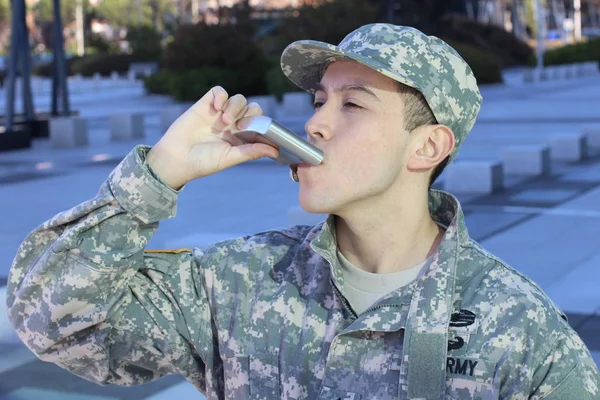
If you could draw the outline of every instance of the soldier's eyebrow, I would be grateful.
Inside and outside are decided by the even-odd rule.
[[[351,91],[356,91],[368,94],[370,96],[376,101],[381,102],[378,96],[372,91],[364,85],[353,83],[355,84],[346,84],[332,88],[335,93],[339,93]],[[316,88],[315,92],[321,91],[327,93],[326,87],[319,83]]]

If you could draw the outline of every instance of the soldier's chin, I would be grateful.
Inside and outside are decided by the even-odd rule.
[[[299,195],[299,205],[305,212],[319,214],[329,214],[334,213],[335,207],[331,204],[331,200],[326,197],[319,196],[307,190],[302,190],[301,188]]]

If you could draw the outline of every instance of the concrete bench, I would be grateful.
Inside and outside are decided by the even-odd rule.
[[[48,92],[49,94],[51,86],[47,84],[52,82],[48,82],[39,80],[32,80],[31,85],[32,91],[34,95],[40,95]],[[71,82],[69,82],[69,86],[72,87]]]
[[[88,137],[88,128],[87,121],[83,119],[75,117],[61,117],[57,118],[52,118],[49,122],[49,134],[52,147],[59,148],[71,148],[87,146],[89,142]]]
[[[537,71],[532,69],[527,69],[523,74],[523,82],[526,83],[532,83],[536,82],[536,77],[537,75],[535,71]]]
[[[574,78],[578,76],[577,70],[577,66],[572,64],[567,64],[563,66],[564,70],[565,77],[568,79]]]
[[[190,249],[197,248],[204,250],[211,246],[213,244],[225,240],[238,238],[244,236],[243,234],[229,233],[212,233],[207,232],[203,233],[198,233],[170,240],[165,243],[165,249],[176,250],[186,248]]]
[[[579,66],[576,64],[563,64],[554,66],[557,70],[557,74],[559,75],[559,79],[570,79],[575,78],[581,76],[579,69]]]
[[[312,96],[306,92],[292,92],[283,94],[283,101],[279,109],[278,118],[280,118],[312,115],[314,111]]]
[[[577,133],[573,134],[558,134],[554,135],[550,138],[551,154],[551,159],[553,160],[565,162],[576,162],[585,159],[588,155],[588,143],[587,136],[582,133]]]
[[[489,194],[500,191],[504,188],[504,173],[502,163],[498,161],[478,160],[466,160],[464,161],[457,161],[449,165],[444,172],[444,190],[457,193]]]
[[[112,115],[110,118],[110,135],[111,141],[116,141],[138,139],[144,137],[144,115],[140,113],[133,113],[131,114],[122,114]]]
[[[559,66],[558,65],[554,65],[546,68],[550,79],[555,80],[562,79],[564,75],[563,69]]]
[[[127,74],[130,80],[136,79],[139,77],[143,77],[150,76],[158,70],[158,62],[132,62],[129,67]]]
[[[547,69],[548,68],[543,68],[541,71],[537,69],[533,68],[525,71],[524,74],[524,83],[532,83],[549,80],[552,76],[552,72]]]
[[[68,77],[68,81],[69,89],[71,93],[81,93],[84,84],[84,80],[82,75],[80,74],[75,74],[77,75],[70,76]],[[51,89],[51,84],[50,87]]]
[[[100,74],[98,73],[94,73],[91,77],[90,83],[92,83],[89,85],[85,85],[83,90],[88,89],[91,87],[94,89],[98,89],[102,86],[101,83],[102,78]]]
[[[545,175],[551,174],[551,154],[550,147],[546,145],[515,145],[504,148],[502,152],[502,158],[504,173],[508,175],[532,176]]]
[[[303,225],[315,225],[323,221],[327,218],[327,214],[319,214],[309,213],[305,211],[299,206],[295,206],[288,209],[287,216],[287,220],[288,226]]]
[[[273,96],[252,96],[247,98],[248,103],[254,102],[258,104],[261,108],[263,112],[263,115],[273,118],[275,118],[276,113],[278,104],[276,98]]]
[[[587,138],[587,143],[590,148],[600,148],[600,127],[586,127],[582,129],[582,134],[586,136]]]
[[[167,107],[162,110],[160,115],[161,119],[160,124],[161,130],[161,134],[163,134],[168,130],[172,123],[176,120],[186,111],[191,107],[191,104],[187,105],[188,104],[179,104],[173,105]]]
[[[588,76],[593,75],[598,72],[598,64],[599,63],[591,61],[593,62],[585,62],[579,63],[577,64],[578,72],[580,76]]]

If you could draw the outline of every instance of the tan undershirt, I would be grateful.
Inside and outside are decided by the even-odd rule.
[[[354,265],[348,261],[338,249],[337,255],[341,268],[341,274],[343,278],[343,283],[342,293],[356,313],[360,314],[365,311],[382,297],[399,288],[409,284],[416,279],[422,267],[426,264],[428,260],[406,270],[392,273],[380,274],[368,272]]]

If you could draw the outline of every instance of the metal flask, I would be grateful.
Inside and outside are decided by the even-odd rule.
[[[269,117],[263,116],[256,116],[251,121],[248,126],[241,131],[235,133],[236,136],[248,143],[255,143],[259,142],[271,145],[279,150],[279,157],[272,159],[278,163],[284,165],[292,165],[304,163],[313,166],[319,165],[323,159],[323,152],[286,127]]]

